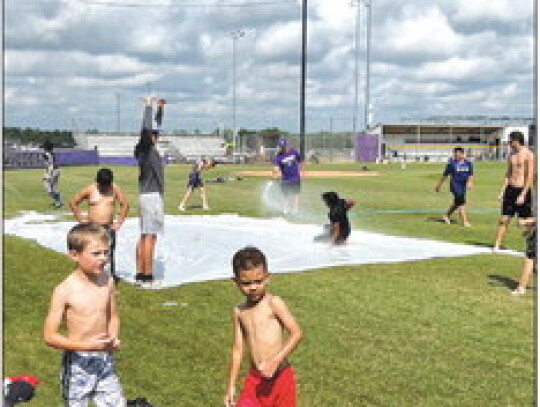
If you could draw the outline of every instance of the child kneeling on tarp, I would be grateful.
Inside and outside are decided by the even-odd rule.
[[[328,242],[334,245],[340,245],[345,243],[350,234],[351,229],[347,214],[349,209],[355,205],[355,201],[348,199],[341,199],[335,191],[322,193],[322,198],[329,209],[328,216],[331,224],[324,225],[324,234],[317,236],[313,239],[317,242]]]

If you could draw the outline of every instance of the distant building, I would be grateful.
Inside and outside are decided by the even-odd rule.
[[[411,161],[445,161],[451,153],[452,148],[459,146],[464,148],[468,156],[478,159],[491,160],[503,159],[507,153],[508,136],[513,131],[521,131],[524,135],[527,143],[532,146],[536,139],[536,129],[533,118],[469,116],[441,116],[421,119],[410,119],[397,123],[389,123],[376,125],[370,129],[369,134],[379,135],[379,148],[378,157],[385,159],[397,159]]]

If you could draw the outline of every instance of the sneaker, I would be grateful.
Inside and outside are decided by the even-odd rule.
[[[203,210],[207,211],[210,210],[210,207],[206,205],[207,206],[203,206]]]
[[[157,280],[154,280],[150,281],[146,281],[141,283],[140,288],[145,289],[152,290],[156,289],[160,289],[162,285],[162,282]]]
[[[501,252],[501,249],[499,247],[495,247],[495,245],[492,249],[492,253],[496,254]]]
[[[445,215],[442,218],[443,222],[446,224],[450,225],[451,223],[451,221],[449,217]]]
[[[144,281],[144,279],[142,279],[140,274],[136,274],[134,284],[135,286],[140,287],[141,285]]]
[[[186,210],[184,206],[180,205],[176,208],[180,211],[184,211]]]
[[[525,294],[526,293],[526,289],[523,287],[518,286],[515,290],[511,291],[511,295],[516,296],[520,296]]]
[[[471,223],[467,222],[466,222],[462,225],[467,228],[468,228],[472,227]]]

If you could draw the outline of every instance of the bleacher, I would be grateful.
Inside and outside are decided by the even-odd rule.
[[[162,138],[169,143],[169,148],[188,160],[204,156],[209,157],[220,158],[225,156],[225,149],[223,139],[218,137],[198,136],[194,137],[176,136],[167,136]]]
[[[164,157],[167,162],[188,162],[201,157],[212,157],[220,159],[224,159],[225,155],[225,148],[222,138],[213,136],[182,136],[162,135],[159,139],[157,147],[160,155]],[[139,135],[134,133],[126,133],[122,134],[110,133],[91,134],[87,133],[79,133],[74,136],[78,148],[83,149],[96,149],[100,157],[100,161],[110,163],[124,159],[126,165],[133,157],[134,148],[139,139]]]

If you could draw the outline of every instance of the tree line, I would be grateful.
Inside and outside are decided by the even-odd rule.
[[[70,148],[75,146],[76,144],[71,131],[63,130],[44,130],[37,128],[3,127],[3,137],[5,141],[9,141],[18,142],[22,144],[35,144],[42,145],[47,140],[53,143],[54,147],[61,147]]]

